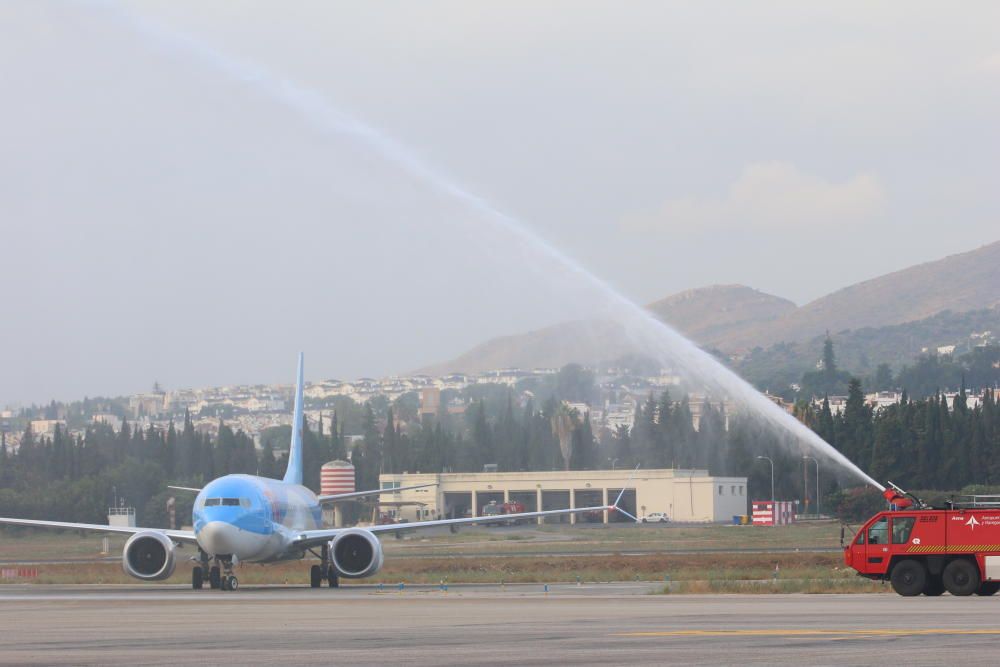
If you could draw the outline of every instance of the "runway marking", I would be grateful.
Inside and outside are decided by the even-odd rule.
[[[955,629],[939,628],[937,629],[850,629],[846,630],[776,629],[716,630],[684,630],[617,633],[611,636],[632,638],[655,637],[693,637],[714,638],[741,637],[841,637],[907,636],[952,635],[1000,635],[1000,629]]]

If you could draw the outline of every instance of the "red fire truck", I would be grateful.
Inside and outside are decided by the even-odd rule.
[[[491,500],[487,505],[482,506],[479,516],[486,517],[491,517],[509,514],[525,513],[525,507],[522,503],[515,501],[506,502],[501,504]],[[507,523],[513,524],[516,521],[511,521]]]
[[[866,522],[844,549],[845,563],[867,579],[889,580],[896,593],[905,596],[927,595],[936,597],[946,591],[957,596],[992,595],[1000,591],[1000,496],[972,496],[961,502],[950,501],[945,507],[933,508],[890,483],[890,487],[884,493],[891,510],[880,512]]]

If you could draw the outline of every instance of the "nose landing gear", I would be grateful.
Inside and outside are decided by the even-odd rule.
[[[200,551],[198,560],[199,564],[192,569],[192,588],[196,590],[202,589],[207,581],[211,589],[217,590],[236,591],[239,586],[238,578],[233,574],[233,563],[231,558],[221,557],[215,557],[213,565],[209,566],[209,557],[205,552]]]
[[[216,557],[221,564],[223,570],[220,583],[221,589],[225,591],[236,591],[240,585],[237,578],[233,573],[233,562],[231,557]]]
[[[222,590],[234,591],[238,590],[239,584],[237,577],[234,575],[230,574],[223,578],[222,582]]]

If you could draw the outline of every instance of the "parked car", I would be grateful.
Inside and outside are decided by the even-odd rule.
[[[660,512],[652,512],[642,518],[642,523],[654,522],[665,523],[670,521],[666,513]]]

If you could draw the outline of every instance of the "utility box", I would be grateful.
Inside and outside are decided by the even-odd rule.
[[[136,527],[135,512],[135,508],[131,507],[113,507],[108,509],[108,525],[114,527],[125,527],[132,528]]]

